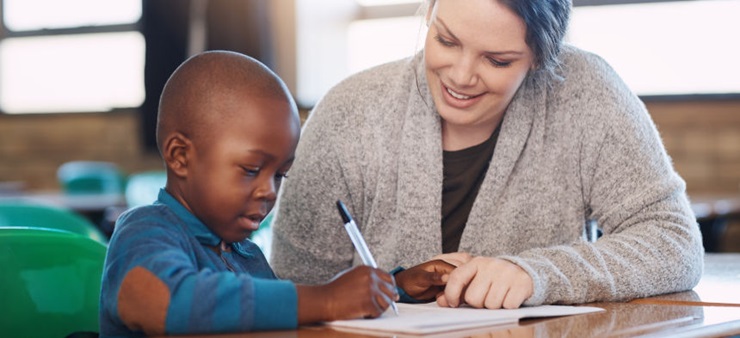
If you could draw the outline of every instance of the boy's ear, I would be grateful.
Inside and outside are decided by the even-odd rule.
[[[163,158],[169,170],[179,177],[183,177],[187,176],[188,161],[190,157],[190,153],[192,150],[192,141],[185,135],[180,132],[173,132],[165,140],[163,150]]]

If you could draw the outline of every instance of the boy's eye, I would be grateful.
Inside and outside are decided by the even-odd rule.
[[[279,182],[288,177],[287,173],[277,173],[275,176],[275,180]]]
[[[249,167],[241,166],[242,169],[247,176],[256,176],[259,174],[260,170],[260,168],[256,167]]]

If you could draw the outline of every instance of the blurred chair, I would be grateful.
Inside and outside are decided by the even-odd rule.
[[[11,227],[37,227],[50,228],[68,231],[86,237],[90,238],[107,246],[108,239],[101,230],[96,227],[91,221],[81,216],[70,210],[52,206],[19,201],[4,201],[0,203],[0,226]]]
[[[106,247],[102,244],[89,238],[62,230],[38,228],[0,227],[0,309],[0,325],[3,337],[65,337],[73,333],[93,333],[99,331],[98,316],[100,291]]]
[[[125,185],[125,176],[116,164],[110,162],[92,161],[71,161],[63,164],[57,169],[57,178],[64,192],[70,194],[123,194]]]
[[[79,198],[92,196],[100,200],[110,201],[110,204],[97,210],[87,212],[86,215],[94,224],[98,224],[105,234],[111,235],[116,215],[120,214],[126,208],[123,204],[126,181],[125,175],[115,163],[102,161],[70,161],[61,165],[57,171],[58,180],[64,194],[72,198]]]
[[[128,176],[125,192],[125,198],[128,208],[151,204],[157,200],[158,194],[161,188],[165,187],[167,178],[165,170],[154,170],[148,171],[134,173]]]

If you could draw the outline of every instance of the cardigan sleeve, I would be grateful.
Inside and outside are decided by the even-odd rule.
[[[336,207],[336,201],[341,199],[349,209],[371,248],[376,245],[374,253],[380,267],[389,268],[398,265],[391,242],[383,240],[372,241],[380,229],[392,223],[396,208],[395,202],[397,167],[393,162],[400,146],[397,141],[407,112],[408,94],[416,88],[411,66],[416,64],[407,59],[382,65],[356,74],[342,81],[325,95],[310,114],[304,126],[296,153],[296,159],[281,189],[276,207],[271,263],[278,276],[305,283],[324,282],[360,261],[344,228]],[[388,231],[381,230],[385,236]]]
[[[605,105],[599,116],[601,124],[594,122],[593,127],[603,129],[602,138],[590,141],[597,143],[592,152],[580,154],[583,166],[581,177],[584,200],[588,211],[587,217],[596,221],[604,235],[595,242],[582,241],[567,245],[531,249],[514,256],[503,257],[524,268],[534,279],[534,295],[524,303],[530,305],[547,303],[580,303],[596,301],[617,301],[691,289],[699,282],[703,268],[703,251],[700,232],[686,195],[684,182],[674,170],[656,129],[643,104],[619,80],[611,90],[617,104]],[[612,70],[608,68],[602,70],[608,75]]]
[[[340,153],[345,149],[343,144],[335,134],[337,130],[349,129],[335,124],[345,122],[336,116],[340,107],[327,102],[337,102],[326,96],[318,106],[313,110],[302,131],[301,140],[296,151],[296,159],[281,189],[279,198],[275,208],[271,265],[278,276],[298,282],[314,284],[327,281],[341,271],[351,267],[354,250],[336,208],[336,200],[340,198],[357,218],[360,214],[357,210],[357,203],[352,202],[359,196],[350,194],[341,163]]]

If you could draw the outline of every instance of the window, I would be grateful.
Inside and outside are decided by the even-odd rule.
[[[682,97],[688,95],[740,95],[740,44],[734,43],[740,30],[740,0],[700,0],[696,1],[636,0],[574,0],[574,7],[566,41],[583,49],[597,53],[607,60],[637,94],[643,97]],[[296,0],[297,51],[296,94],[299,104],[310,107],[332,86],[351,74],[381,63],[410,56],[422,48],[426,30],[420,8],[422,0]]]
[[[380,63],[411,56],[423,46],[426,27],[423,23],[421,15],[417,15],[422,0],[296,0],[296,28],[297,61],[295,95],[300,106],[310,107],[334,85],[349,75]]]
[[[705,0],[701,1],[671,1],[574,7],[567,40],[574,45],[602,56],[637,94],[643,96],[665,96],[719,94],[740,94],[740,46],[737,42],[737,34],[740,30],[740,0]]]
[[[0,111],[11,114],[27,113],[92,112],[106,111],[117,108],[138,107],[144,100],[144,39],[137,29],[141,14],[141,0],[69,0],[65,1],[47,0],[0,0],[3,25],[0,32]]]

